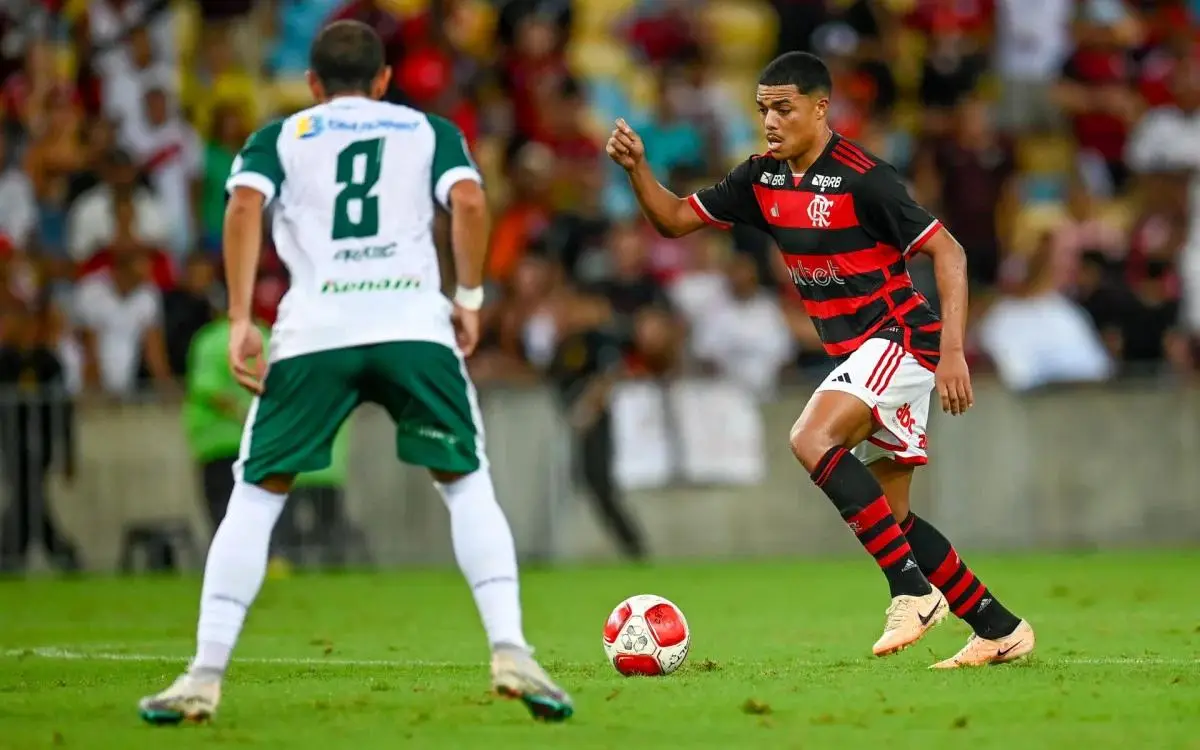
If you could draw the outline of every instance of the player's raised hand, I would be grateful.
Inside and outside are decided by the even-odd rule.
[[[455,330],[457,343],[464,357],[469,357],[475,349],[479,340],[480,322],[478,310],[470,310],[455,303],[452,315],[452,320]]]
[[[645,152],[643,141],[623,118],[616,120],[614,129],[606,146],[606,150],[611,159],[627,171],[632,171],[644,160]]]
[[[942,356],[935,372],[935,381],[944,412],[957,416],[962,414],[973,405],[973,394],[968,366],[964,355],[960,353]]]
[[[257,395],[262,393],[267,369],[263,338],[261,332],[253,322],[248,320],[236,320],[231,323],[228,357],[231,369],[238,383],[251,392]]]

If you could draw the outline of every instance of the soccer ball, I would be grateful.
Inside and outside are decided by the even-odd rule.
[[[603,642],[606,655],[616,670],[623,675],[658,676],[672,673],[682,665],[689,651],[690,633],[685,617],[679,608],[667,599],[654,595],[637,595],[623,601],[611,613],[604,627]]]

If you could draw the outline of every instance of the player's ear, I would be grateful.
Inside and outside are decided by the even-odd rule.
[[[305,74],[306,81],[315,102],[324,102],[327,98],[325,94],[324,88],[320,81],[313,71],[307,70]]]
[[[372,98],[377,99],[381,99],[385,96],[391,81],[393,72],[391,66],[384,66],[377,75],[372,84]]]
[[[826,96],[821,96],[816,99],[814,106],[815,113],[818,120],[824,120],[827,116],[829,104],[829,98]]]

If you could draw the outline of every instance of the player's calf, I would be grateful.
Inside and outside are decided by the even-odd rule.
[[[980,638],[991,640],[1008,636],[1016,630],[1021,620],[1004,606],[961,558],[948,539],[929,522],[910,512],[900,526],[913,550],[915,558],[931,583],[944,594],[952,612],[967,623]]]
[[[202,589],[196,655],[187,673],[180,677],[165,691],[139,701],[139,714],[149,724],[169,724],[205,721],[213,715],[220,698],[220,684],[248,612],[265,578],[271,533],[282,511],[286,496],[269,491],[265,487],[239,481],[235,485],[228,507],[210,546]],[[290,479],[269,485],[277,489],[290,485]]]
[[[891,596],[927,596],[932,588],[913,556],[908,543],[895,520],[881,487],[867,468],[845,448],[838,446],[828,449],[811,470],[810,478],[828,497],[863,546],[874,558],[888,580]]]
[[[875,558],[888,581],[893,599],[887,610],[884,631],[873,647],[873,653],[879,657],[894,654],[913,644],[932,628],[944,620],[949,610],[944,596],[926,579],[873,474],[849,451],[841,447],[830,449],[812,472],[813,481],[826,492],[863,545]],[[876,498],[864,506],[854,500],[872,495]]]
[[[503,696],[520,699],[537,719],[562,722],[573,714],[573,704],[565,691],[553,682],[533,658],[523,633],[515,546],[507,520],[497,501],[489,472],[485,466],[469,474],[463,475],[434,472],[436,486],[450,511],[452,542],[457,562],[471,589],[493,651],[491,666],[494,690]]]

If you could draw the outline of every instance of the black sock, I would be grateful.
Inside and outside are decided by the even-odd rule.
[[[923,596],[931,592],[931,585],[921,570],[906,539],[895,520],[879,483],[866,467],[846,449],[838,447],[826,452],[811,475],[814,482],[829,498],[860,542],[878,563],[888,581],[892,597],[903,595]]]
[[[953,613],[965,621],[981,638],[994,639],[1011,634],[1021,621],[1010,611],[1004,607],[961,559],[947,538],[927,521],[911,513],[900,525],[912,549],[918,563],[930,582],[942,591]]]

